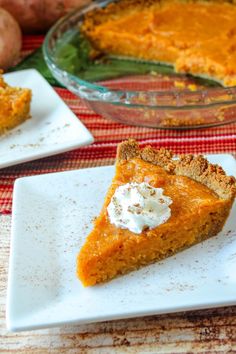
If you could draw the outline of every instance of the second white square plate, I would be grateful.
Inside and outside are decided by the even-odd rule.
[[[19,126],[0,137],[0,168],[6,167],[60,153],[74,149],[89,144],[93,142],[93,137],[87,129],[74,114],[43,77],[35,69],[30,69],[7,74],[3,77],[9,85],[25,88],[30,88],[32,91],[31,114],[31,118]]]
[[[71,323],[81,323],[139,316],[178,311],[236,304],[236,231],[235,205],[223,231],[217,236],[167,259],[94,287],[84,288],[76,276],[76,256],[92,226],[92,220],[100,211],[106,192],[114,173],[114,167],[97,168],[22,178],[17,180],[14,190],[12,233],[7,306],[7,325],[10,330],[15,331],[56,326]],[[209,161],[221,164],[228,174],[236,175],[236,163],[231,155],[209,155]]]

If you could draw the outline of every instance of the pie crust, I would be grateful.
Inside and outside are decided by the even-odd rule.
[[[119,162],[126,161],[133,158],[138,157],[145,161],[154,165],[158,165],[165,169],[169,173],[188,177],[203,184],[216,193],[221,198],[227,200],[232,200],[235,198],[236,188],[235,178],[231,176],[227,176],[221,166],[209,163],[202,155],[182,154],[177,160],[173,159],[173,155],[172,151],[162,148],[158,150],[146,145],[145,149],[140,149],[138,144],[134,139],[130,139],[122,143],[118,146],[117,159]]]

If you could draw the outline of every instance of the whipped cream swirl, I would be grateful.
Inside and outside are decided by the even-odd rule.
[[[117,188],[107,208],[110,221],[113,224],[118,228],[127,229],[134,233],[139,234],[146,228],[152,229],[166,222],[171,217],[171,210],[169,206],[172,202],[170,197],[163,195],[163,189],[153,187],[146,182],[138,183],[133,182],[122,185]]]

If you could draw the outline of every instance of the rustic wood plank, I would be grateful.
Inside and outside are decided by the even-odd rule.
[[[78,326],[66,326],[62,328],[58,328],[18,333],[10,333],[6,330],[5,317],[5,307],[10,237],[10,230],[11,216],[1,215],[0,220],[0,353],[84,353],[88,354],[133,353],[197,353],[236,353],[236,307],[232,307],[182,313],[108,322]]]

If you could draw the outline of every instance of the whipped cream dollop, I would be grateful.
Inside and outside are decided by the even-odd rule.
[[[117,188],[107,208],[110,221],[113,224],[118,228],[127,229],[134,233],[140,234],[146,228],[152,229],[166,222],[171,217],[171,210],[169,206],[172,202],[170,197],[163,195],[163,189],[153,187],[146,182],[138,183],[133,182],[122,185]]]

